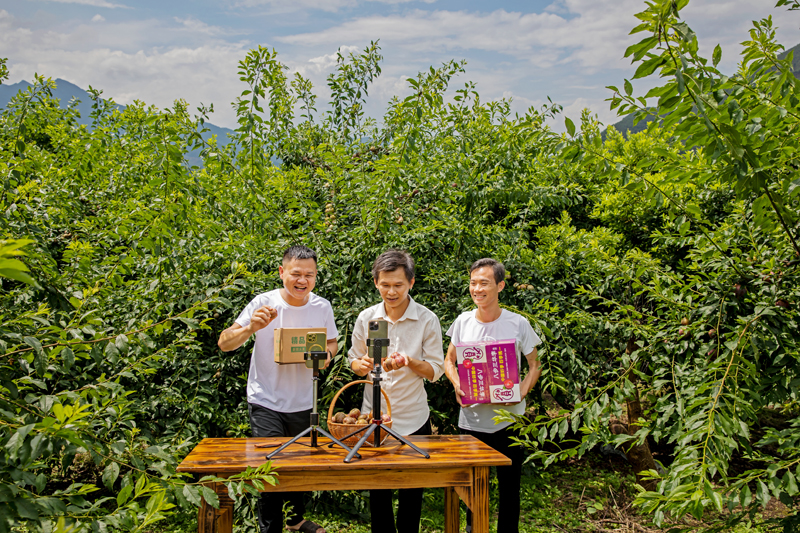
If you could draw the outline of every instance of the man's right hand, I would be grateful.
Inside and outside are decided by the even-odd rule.
[[[351,364],[351,368],[355,374],[362,377],[367,375],[374,367],[374,360],[367,355],[362,357],[354,360]]]
[[[461,398],[467,394],[461,390],[459,385],[458,384],[454,384],[453,383],[456,396],[457,403],[462,407],[464,407],[464,405]]]
[[[264,328],[273,320],[277,317],[277,310],[268,306],[263,306],[256,310],[251,317],[251,321],[249,327],[250,331],[254,333]]]
[[[219,348],[224,352],[228,352],[236,349],[243,345],[255,332],[264,328],[273,320],[277,317],[277,310],[267,306],[263,306],[256,310],[251,317],[251,321],[245,328],[236,323],[222,332],[218,341]]]

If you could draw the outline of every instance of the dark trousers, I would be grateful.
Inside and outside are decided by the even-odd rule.
[[[248,404],[251,429],[253,437],[294,437],[309,427],[311,409],[293,413],[282,413],[254,404]],[[289,502],[291,509],[287,515],[286,523],[291,527],[302,521],[305,509],[304,500],[306,493],[302,492],[272,493],[261,493],[257,506],[259,526],[261,533],[278,533],[283,531],[283,508],[284,502]]]
[[[522,466],[524,459],[524,452],[522,446],[512,446],[511,436],[519,436],[510,426],[493,433],[486,433],[467,430],[461,430],[465,433],[473,436],[512,460],[512,466],[496,466],[499,498],[497,531],[504,533],[519,533],[520,503],[520,491]],[[471,531],[471,513],[468,509],[467,514],[468,531]]]
[[[423,489],[398,489],[398,507],[396,529],[392,503],[392,490],[370,490],[371,529],[372,533],[418,533],[420,524]],[[432,429],[428,419],[423,426],[411,435],[432,435]]]

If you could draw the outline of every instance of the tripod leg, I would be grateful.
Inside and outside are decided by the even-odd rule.
[[[388,433],[403,444],[407,445],[422,455],[428,460],[431,456],[426,452],[422,450],[412,443],[400,435],[392,429],[387,427],[383,427],[383,430]]]
[[[378,426],[375,424],[369,424],[368,428],[364,434],[361,438],[349,453],[344,460],[345,463],[349,463],[360,448],[369,437],[375,430]]]
[[[280,452],[287,447],[295,442],[302,437],[307,435],[308,433],[312,431],[312,427],[309,427],[299,434],[291,439],[282,445],[274,451],[267,455],[267,459],[271,459]]]
[[[317,431],[332,440],[334,442],[331,444],[337,444],[349,452],[351,451],[351,448],[339,440],[334,437],[322,428],[317,428]],[[356,453],[355,458],[361,458],[360,454]]]

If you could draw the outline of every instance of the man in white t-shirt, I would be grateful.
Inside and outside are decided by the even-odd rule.
[[[511,413],[521,415],[525,413],[525,397],[532,389],[541,374],[537,348],[541,341],[526,319],[518,314],[502,309],[499,305],[499,294],[505,286],[505,268],[501,262],[487,258],[476,261],[470,268],[470,295],[477,308],[461,314],[446,333],[451,339],[445,363],[445,373],[454,386],[457,400],[460,406],[459,426],[464,432],[474,436],[512,460],[512,466],[497,467],[499,505],[497,532],[517,533],[519,528],[521,471],[524,455],[521,446],[512,446],[512,437],[517,436],[508,422],[496,424],[493,419],[496,415],[495,410],[501,408]],[[461,398],[466,394],[461,390],[457,367],[456,344],[490,340],[515,339],[518,368],[522,369],[520,354],[525,354],[530,370],[520,384],[521,402],[501,405],[483,404],[463,405]],[[467,521],[470,526],[471,515],[468,511]]]
[[[274,329],[285,327],[327,327],[327,339],[328,358],[324,363],[325,368],[337,351],[337,330],[331,305],[327,300],[313,293],[317,274],[317,257],[313,250],[304,246],[292,246],[285,251],[279,273],[284,287],[257,295],[244,309],[231,327],[223,331],[217,344],[225,352],[237,349],[255,333],[255,341],[251,357],[247,386],[248,407],[253,437],[293,437],[309,427],[313,400],[312,370],[301,364],[279,365],[274,362]],[[283,501],[291,503],[291,512],[286,521],[288,529],[308,533],[325,533],[325,529],[304,518],[304,492],[286,493],[262,493],[258,503],[258,516],[261,533],[277,533],[283,530]]]
[[[358,317],[352,333],[352,347],[347,355],[352,369],[358,376],[367,376],[374,367],[374,362],[367,350],[368,324],[371,320],[383,319],[388,322],[389,354],[382,366],[386,373],[380,387],[388,396],[392,410],[392,429],[402,436],[431,434],[430,413],[423,380],[435,381],[442,375],[444,367],[441,327],[437,316],[408,295],[415,282],[415,267],[413,258],[407,252],[400,250],[387,250],[375,260],[372,270],[373,280],[383,302],[362,311]],[[396,525],[392,505],[392,490],[370,490],[371,529],[373,533],[418,533],[421,515],[423,489],[399,489],[398,494],[398,508]],[[362,413],[372,410],[372,385],[365,386]]]

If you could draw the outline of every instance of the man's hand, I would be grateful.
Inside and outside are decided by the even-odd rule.
[[[332,355],[330,351],[327,351],[327,356],[323,366],[322,365],[321,369],[326,369],[330,364],[331,363]]]
[[[278,314],[276,309],[267,306],[263,306],[256,310],[251,317],[251,321],[245,328],[236,323],[222,332],[218,341],[218,346],[224,353],[238,348],[244,344],[253,334],[267,326],[270,322],[276,318]]]
[[[453,343],[450,343],[445,359],[445,373],[447,377],[451,382],[454,388],[457,402],[458,402],[459,406],[464,407],[461,398],[466,395],[460,388],[460,379],[458,375],[456,360],[457,362],[456,349]]]
[[[383,369],[388,372],[399,369],[405,366],[410,366],[410,359],[406,355],[395,352],[388,357],[384,359],[383,365]]]
[[[462,398],[467,394],[460,389],[460,385],[456,384],[453,384],[456,396],[457,404],[458,402],[459,406],[464,407],[464,405],[462,402]]]
[[[277,317],[277,310],[268,306],[262,306],[253,313],[249,327],[252,334],[264,328],[273,320]]]
[[[351,364],[351,368],[355,374],[362,377],[367,375],[374,367],[374,360],[367,355],[364,356],[355,360]]]

